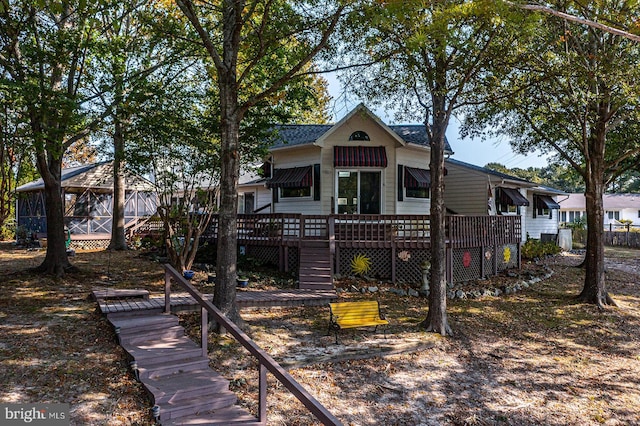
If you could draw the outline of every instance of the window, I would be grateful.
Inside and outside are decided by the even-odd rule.
[[[496,190],[496,211],[502,214],[520,214],[519,206],[529,206],[529,201],[521,194],[519,190],[512,188],[506,188],[498,187]]]
[[[534,194],[533,199],[534,203],[533,218],[540,217],[548,217],[550,220],[552,217],[552,209],[559,209],[560,205],[553,200],[550,196],[544,195],[538,195]]]
[[[563,222],[567,222],[567,212],[565,211],[566,212],[561,212],[561,217],[560,221]]]
[[[311,197],[311,186],[306,187],[296,188],[281,188],[280,196],[283,198],[306,197]]]
[[[609,220],[619,220],[620,218],[620,212],[618,211],[608,211],[607,214]]]
[[[638,218],[640,218],[640,210],[638,210]]]
[[[430,195],[430,171],[426,169],[415,168],[406,166],[408,167],[404,167],[404,184],[407,198],[429,199]]]
[[[279,192],[279,196],[283,198],[288,198],[311,197],[311,188],[313,184],[313,170],[312,166],[305,166],[299,167],[273,170],[273,177],[267,183],[267,187],[274,189]]]
[[[363,131],[355,131],[351,135],[350,134],[349,141],[370,141],[370,136],[369,138],[368,134]]]

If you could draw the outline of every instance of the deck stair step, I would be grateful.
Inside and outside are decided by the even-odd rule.
[[[150,330],[160,330],[169,327],[179,325],[179,321],[177,317],[173,315],[140,315],[136,316],[130,316],[119,318],[109,318],[114,327],[119,328],[121,333],[133,334]]]
[[[121,344],[134,344],[146,341],[165,338],[178,338],[185,335],[185,329],[181,326],[174,326],[159,330],[153,330],[131,334],[128,333],[120,334],[120,340]]]
[[[255,426],[264,426],[264,423],[258,422],[256,418],[248,412],[242,408],[234,405],[229,407],[218,410],[214,410],[196,415],[172,419],[167,422],[163,421],[163,425],[172,426],[193,426],[216,425],[232,425]]]
[[[122,346],[137,363],[138,365],[143,367],[150,364],[155,364],[161,361],[169,361],[182,360],[196,357],[202,355],[202,349],[186,336],[178,338],[166,338],[130,343],[123,342]]]
[[[234,399],[230,405],[235,403],[235,394],[229,391],[229,381],[225,379],[217,373],[209,369],[177,373],[171,375],[145,379],[142,383],[153,396],[155,404],[160,405],[169,403],[173,404],[180,401],[189,401],[201,396],[224,394],[225,398]],[[212,400],[217,399],[212,396]],[[212,406],[210,409],[217,408]]]
[[[333,290],[333,282],[330,250],[328,241],[311,241],[303,241],[300,247],[299,258],[299,289],[328,290]]]
[[[229,381],[209,368],[209,358],[203,354],[202,348],[187,337],[176,316],[163,314],[151,315],[126,315],[108,316],[109,321],[117,328],[121,345],[135,362],[139,379],[152,398],[154,403],[159,409],[159,420],[162,425],[261,425],[256,417],[247,411],[235,405],[238,397],[229,390]]]
[[[209,363],[209,358],[202,356],[192,358],[169,361],[161,361],[155,364],[147,363],[143,366],[138,366],[138,373],[141,380],[149,378],[157,378],[165,376],[169,376],[178,373],[188,372],[207,368]]]
[[[160,418],[163,423],[168,420],[206,412],[213,410],[221,409],[232,406],[237,402],[237,396],[231,391],[216,393],[207,393],[182,399],[169,400],[164,402],[156,403],[160,409]]]

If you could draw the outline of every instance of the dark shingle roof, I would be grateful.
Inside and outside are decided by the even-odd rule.
[[[334,125],[282,125],[277,127],[278,131],[273,144],[270,148],[280,148],[288,146],[295,146],[311,144],[318,140],[324,134],[331,129]],[[429,142],[429,138],[424,125],[392,125],[387,126],[404,141],[408,143],[424,146],[428,146]],[[445,138],[445,151],[452,152],[449,142]]]
[[[536,185],[536,184],[527,180],[483,167],[464,162],[450,158],[446,160],[446,162],[463,167],[476,171],[505,179],[526,183],[532,185]]]

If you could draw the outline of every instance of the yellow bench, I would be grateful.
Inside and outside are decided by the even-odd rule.
[[[356,302],[344,302],[330,303],[330,316],[329,327],[327,335],[334,331],[336,339],[336,344],[338,344],[338,332],[340,329],[372,326],[376,327],[380,325],[386,325],[389,323],[379,309],[379,301],[358,301]],[[385,330],[385,339],[386,337],[386,328]]]

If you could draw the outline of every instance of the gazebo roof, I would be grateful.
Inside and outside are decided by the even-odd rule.
[[[65,191],[70,192],[83,191],[89,189],[105,192],[111,192],[113,189],[113,161],[105,161],[107,162],[96,163],[88,165],[66,168],[62,170],[61,181],[61,186]],[[152,183],[138,175],[125,171],[125,186],[126,190],[153,191]],[[16,189],[17,192],[26,192],[39,191],[44,189],[44,182],[41,178],[23,185]]]

